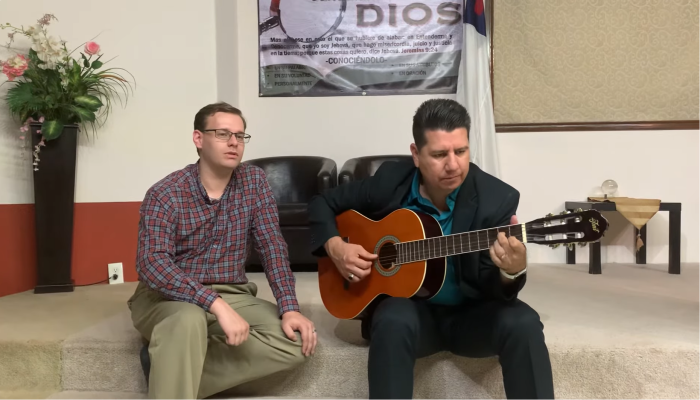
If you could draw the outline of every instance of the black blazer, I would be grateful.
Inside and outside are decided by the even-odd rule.
[[[372,177],[341,185],[315,197],[309,202],[309,217],[311,232],[311,253],[317,257],[327,256],[323,245],[331,238],[339,235],[336,227],[335,216],[345,211],[352,209],[374,220],[379,220],[401,207],[401,203],[410,190],[413,174],[416,168],[412,162],[384,162]],[[452,233],[457,233],[509,225],[511,216],[515,215],[519,201],[519,192],[507,184],[483,171],[476,164],[470,163],[469,171],[458,194],[454,210]],[[525,284],[526,274],[521,275],[515,282],[506,286],[502,283],[499,271],[491,259],[488,250],[456,256],[455,265],[455,272],[461,288],[467,298],[489,300],[513,300]]]

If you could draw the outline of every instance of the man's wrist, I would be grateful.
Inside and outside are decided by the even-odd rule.
[[[329,239],[328,239],[324,245],[324,247],[326,251],[326,253],[330,255],[331,251],[331,249],[335,247],[336,246],[338,242],[342,242],[342,240],[340,236],[335,236]]]
[[[300,314],[300,312],[295,310],[288,310],[283,312],[282,317],[288,316],[289,315]]]
[[[218,313],[222,312],[225,307],[229,305],[220,297],[217,297],[215,301],[211,304],[210,308],[210,312],[215,315],[218,315]]]

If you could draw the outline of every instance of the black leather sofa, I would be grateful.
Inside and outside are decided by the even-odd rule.
[[[309,250],[310,236],[308,225],[308,203],[314,195],[337,186],[337,166],[334,160],[325,157],[307,156],[283,156],[254,159],[246,161],[263,169],[273,192],[278,207],[281,231],[287,243],[291,267],[293,271],[317,271],[317,259],[311,255]],[[252,248],[246,263],[246,272],[262,272],[262,263],[256,250]]]
[[[368,156],[353,158],[346,161],[343,165],[338,174],[338,184],[341,185],[348,182],[365,178],[372,176],[381,165],[383,163],[387,161],[412,161],[412,155],[377,155],[375,156]]]

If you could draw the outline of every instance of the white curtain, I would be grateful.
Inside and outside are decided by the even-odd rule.
[[[471,117],[470,144],[471,161],[489,174],[500,178],[500,166],[499,161],[490,83],[490,59],[489,38],[479,33],[474,25],[465,22],[463,32],[464,38],[456,100],[466,107]],[[465,1],[467,7],[473,7],[474,1]],[[472,11],[465,8],[464,13]],[[483,0],[484,2],[493,0]],[[486,7],[484,7],[484,16]]]

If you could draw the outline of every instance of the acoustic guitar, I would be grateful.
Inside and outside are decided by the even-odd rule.
[[[368,251],[378,255],[371,268],[370,274],[360,281],[351,282],[341,275],[330,257],[323,257],[318,260],[320,294],[325,307],[335,317],[341,319],[359,319],[382,296],[429,299],[439,292],[445,280],[447,256],[488,250],[497,238],[499,231],[514,237],[526,244],[532,243],[556,247],[562,245],[582,245],[600,240],[608,227],[608,222],[598,210],[579,210],[545,217],[525,223],[467,232],[445,235],[436,219],[429,215],[405,209],[398,209],[379,221],[374,221],[353,210],[346,211],[336,217],[337,228],[342,239],[347,242],[360,245]]]

